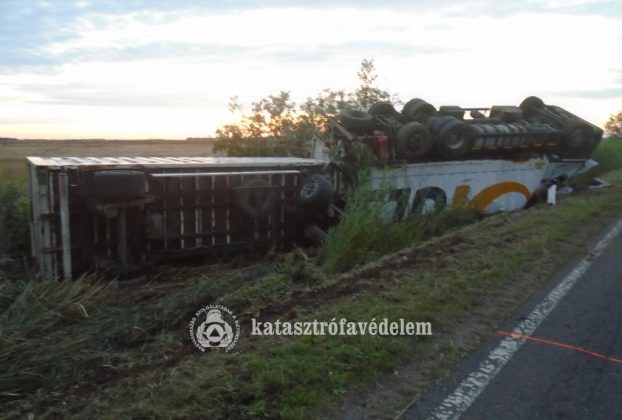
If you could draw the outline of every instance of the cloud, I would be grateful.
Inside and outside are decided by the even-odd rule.
[[[15,117],[4,117],[0,116],[0,124],[5,125],[12,125],[17,126],[21,125],[44,124],[61,124],[65,123],[70,122],[70,119],[64,118],[37,118]]]
[[[217,62],[241,59],[269,59],[275,61],[314,61],[331,58],[340,51],[366,56],[371,51],[381,51],[389,55],[410,54],[433,54],[454,52],[460,50],[455,46],[431,45],[424,41],[413,41],[413,30],[417,39],[422,37],[416,33],[451,30],[448,26],[434,25],[429,30],[426,25],[416,26],[402,19],[399,25],[387,25],[387,18],[393,21],[401,12],[390,9],[377,11],[360,7],[337,9],[332,5],[329,11],[317,6],[298,10],[271,8],[262,2],[262,7],[234,12],[227,8],[228,2],[209,3],[212,11],[197,6],[197,2],[183,2],[173,11],[169,2],[144,2],[138,1],[118,2],[76,3],[65,2],[35,3],[26,8],[22,2],[1,3],[4,9],[15,8],[0,16],[0,42],[8,46],[0,57],[0,74],[11,74],[17,72],[33,72],[58,71],[64,64],[90,62],[123,62],[150,59],[187,59]],[[344,16],[348,16],[356,25],[352,25]],[[358,25],[366,28],[362,32]],[[260,2],[246,2],[255,5]]]
[[[0,59],[0,71],[6,73],[13,69],[21,71],[28,70],[37,71],[37,67],[57,66],[76,57],[72,56],[60,56],[47,53],[47,46],[77,39],[81,31],[88,27],[104,27],[117,19],[130,13],[142,14],[147,22],[150,18],[150,12],[175,13],[181,9],[190,14],[199,7],[202,2],[181,0],[174,2],[161,0],[87,1],[53,0],[45,1],[1,0],[0,5],[0,45],[4,46]],[[211,3],[216,6],[229,3],[225,1]]]
[[[102,85],[66,83],[49,85],[41,84],[27,84],[15,86],[15,91],[36,94],[36,98],[29,100],[30,104],[92,106],[115,107],[160,108],[164,107],[169,108],[203,108],[224,107],[227,103],[210,98],[208,94],[199,92],[185,92],[180,93],[170,92],[159,92],[151,90],[144,90],[130,86],[116,85]]]
[[[44,1],[0,0],[0,113],[7,118],[28,117],[34,108],[44,117],[55,111],[61,118],[66,112],[83,131],[107,128],[111,113],[138,133],[138,125],[152,129],[154,116],[175,113],[179,126],[190,127],[186,119],[192,111],[195,127],[224,119],[228,97],[238,94],[245,104],[281,90],[289,90],[297,102],[325,87],[354,89],[358,65],[363,58],[375,58],[381,86],[407,97],[421,96],[435,103],[517,101],[528,93],[557,92],[569,100],[618,98],[621,84],[620,58],[613,53],[622,47],[622,35],[617,2],[576,0],[528,0],[521,2],[501,2],[497,0],[397,0],[381,3],[364,0],[303,2],[279,0],[213,1],[128,0],[124,1],[54,0]],[[600,118],[593,101],[586,100],[588,110],[594,108],[594,118]]]
[[[622,86],[617,87],[604,88],[600,89],[582,90],[570,90],[564,91],[550,92],[550,94],[558,96],[571,97],[587,99],[601,100],[606,99],[613,99],[622,98]]]
[[[430,32],[452,30],[451,24],[438,19],[430,21],[424,17],[447,16],[457,19],[474,17],[507,16],[519,13],[540,12],[579,14],[596,14],[604,16],[622,16],[618,1],[596,0],[530,0],[523,2],[500,2],[496,0],[476,0],[468,2],[456,0],[422,0],[417,2],[396,0],[379,5],[371,0],[341,1],[318,0],[311,5],[303,1],[268,0],[229,1],[169,0],[79,1],[62,0],[38,1],[4,0],[0,2],[0,44],[4,47],[0,58],[0,72],[6,74],[16,71],[38,71],[57,68],[63,64],[85,60],[121,60],[196,54],[219,55],[218,45],[204,45],[201,39],[180,39],[182,34],[171,29],[176,25],[199,25],[202,19],[208,26],[188,28],[188,34],[218,37],[208,29],[213,26],[221,32],[221,52],[244,53],[244,46],[228,41],[228,37],[241,38],[234,33],[245,33],[247,28],[235,25],[237,17],[264,10],[265,26],[255,25],[253,30],[260,33],[248,34],[252,45],[262,46],[279,44],[274,38],[266,38],[261,32],[274,33],[274,27],[284,30],[279,34],[287,43],[291,40],[288,31],[307,33],[315,29],[319,38],[325,33],[341,34],[345,25],[355,29],[364,38],[373,31],[380,33],[411,33],[414,25],[418,25],[420,30]],[[307,20],[293,24],[280,18],[285,15],[278,11],[292,7],[303,8],[311,11]],[[396,38],[389,48],[396,51],[401,44],[407,52],[426,53],[425,48],[434,49],[434,45],[421,44],[411,47],[413,40]],[[128,33],[128,28],[138,25],[147,32],[151,27],[153,41],[122,36]],[[321,58],[322,44],[308,39],[305,45],[315,57]],[[400,14],[413,16],[412,23],[387,21],[381,17]],[[331,15],[336,10],[344,10],[339,21],[330,20],[331,28],[322,18],[322,12]],[[357,21],[361,13],[378,14],[378,20]],[[357,47],[337,38],[335,44]],[[158,31],[174,39],[167,40],[157,35]],[[88,45],[100,39],[101,45]],[[230,23],[228,27],[218,21]]]
[[[472,0],[467,2],[459,0],[424,0],[420,5],[421,9],[426,11],[435,10],[450,17],[476,17],[489,16],[506,17],[521,13],[542,13],[576,15],[605,16],[609,17],[622,16],[622,9],[619,4],[619,0],[535,0],[513,1],[483,0]]]
[[[243,57],[247,60],[269,60],[275,62],[316,62],[329,59],[346,51],[350,54],[364,56],[371,51],[381,51],[385,54],[398,56],[409,55],[420,55],[453,53],[466,50],[466,48],[425,46],[414,44],[404,44],[397,42],[352,41],[348,42],[331,44],[319,43],[302,48],[297,45],[287,44],[247,45],[212,43],[190,43],[176,42],[152,43],[133,46],[76,51],[66,55],[77,61],[91,61],[124,62],[151,59],[173,59],[191,58],[197,61],[216,63],[229,61],[234,58]]]
[[[72,20],[71,12],[64,2],[55,3],[47,8],[43,8],[39,3],[6,0],[0,3],[0,43],[3,47],[3,51],[0,55],[0,66],[20,68],[26,66],[54,64],[54,59],[43,54],[40,45],[46,45],[52,42],[58,42],[69,39],[71,35],[67,32],[68,22]]]

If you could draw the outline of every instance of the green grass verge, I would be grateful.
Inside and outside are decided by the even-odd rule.
[[[559,266],[584,250],[586,241],[622,212],[622,190],[614,188],[564,198],[556,207],[537,206],[525,211],[490,217],[343,275],[325,275],[301,249],[273,262],[237,270],[222,266],[164,271],[158,279],[139,289],[116,290],[85,280],[74,285],[16,283],[0,289],[0,340],[4,340],[0,360],[0,403],[5,417],[35,415],[84,417],[223,418],[269,417],[298,418],[319,417],[354,389],[363,390],[407,363],[425,363],[426,378],[413,386],[419,393],[448,370],[464,351],[452,332],[465,329],[465,322],[486,312],[486,321],[473,326],[473,334],[485,334],[531,291],[537,290]],[[386,318],[433,322],[433,337],[250,337],[250,317],[260,320],[326,320],[345,318],[356,321]],[[225,304],[239,317],[243,329],[239,344],[229,353],[214,351],[200,354],[191,344],[186,329],[194,312],[206,304]],[[620,171],[609,179],[622,178]],[[38,308],[32,314],[26,308]]]

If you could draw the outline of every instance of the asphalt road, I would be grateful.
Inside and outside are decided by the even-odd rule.
[[[584,274],[530,337],[548,340],[544,343],[527,340],[459,418],[469,419],[622,419],[622,235],[618,235],[609,243],[600,256],[595,259]],[[503,337],[491,337],[482,347],[464,361],[451,376],[404,414],[405,419],[427,419],[438,406],[477,367],[501,341]],[[515,313],[499,330],[510,331],[573,269],[574,262],[552,279],[548,286]],[[577,348],[593,352],[588,355]]]

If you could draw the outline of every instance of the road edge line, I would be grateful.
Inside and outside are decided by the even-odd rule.
[[[456,388],[453,392],[444,399],[431,413],[428,419],[458,419],[472,404],[525,342],[524,340],[517,340],[508,337],[502,340],[498,346],[490,352],[485,360],[481,362],[478,368],[467,376]],[[536,307],[530,312],[528,316],[513,329],[511,333],[530,336],[546,318],[585,273],[596,258],[598,258],[615,237],[619,235],[622,230],[622,217],[595,246],[592,251],[581,260],[574,267]]]

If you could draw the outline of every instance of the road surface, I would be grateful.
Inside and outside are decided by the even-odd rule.
[[[611,232],[616,227],[610,227],[608,240],[597,257],[573,262],[553,279],[547,287],[520,309],[479,349],[462,363],[454,373],[403,415],[403,419],[449,418],[476,419],[622,419],[622,234]],[[567,292],[528,337],[508,336],[516,326],[530,317],[563,281],[573,275],[582,263],[584,269]],[[508,352],[507,360],[498,363],[499,348],[509,341],[519,343],[520,348]]]

